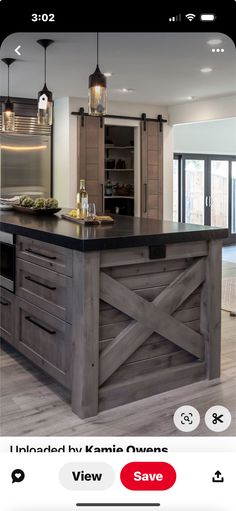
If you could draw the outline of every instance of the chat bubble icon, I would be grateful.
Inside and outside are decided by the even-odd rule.
[[[19,469],[16,469],[11,473],[12,483],[19,483],[23,481],[25,477],[25,474],[23,470]]]

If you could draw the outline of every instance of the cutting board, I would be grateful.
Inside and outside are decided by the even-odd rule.
[[[103,219],[99,220],[100,217],[99,216],[93,221],[87,221],[83,219],[80,219],[72,217],[69,215],[65,214],[61,214],[61,218],[68,220],[74,223],[87,226],[106,225],[110,225],[114,223],[114,219],[106,219],[108,220]]]

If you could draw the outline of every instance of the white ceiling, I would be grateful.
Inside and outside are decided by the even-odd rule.
[[[108,81],[109,100],[166,105],[172,105],[187,101],[187,97],[205,98],[233,94],[236,89],[236,53],[233,41],[223,34],[195,33],[105,33],[100,35],[100,67],[103,72],[111,71],[113,75]],[[54,92],[54,98],[66,96],[79,97],[87,97],[88,77],[95,69],[96,57],[96,33],[46,33],[22,34],[18,33],[10,36],[3,41],[0,53],[0,57],[17,57],[13,50],[20,44],[22,55],[12,67],[11,80],[11,96],[35,98],[43,83],[43,50],[35,41],[40,38],[52,38],[56,43],[48,49],[48,87]],[[7,68],[2,62],[0,66],[1,80],[1,95],[7,95]],[[212,47],[206,42],[215,38],[223,40],[219,47],[225,49],[224,53],[212,53]],[[116,90],[124,88],[135,88],[134,92],[121,93]],[[205,67],[213,68],[211,73],[203,73],[199,70]]]

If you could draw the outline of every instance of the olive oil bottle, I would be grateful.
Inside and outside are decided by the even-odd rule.
[[[85,188],[85,181],[86,180],[82,179],[80,181],[80,189],[78,193],[77,194],[77,218],[84,218],[87,216],[88,198],[88,194]]]

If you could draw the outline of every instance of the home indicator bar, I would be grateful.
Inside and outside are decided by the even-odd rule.
[[[160,506],[160,503],[77,503],[76,506],[79,507],[150,507],[154,508]]]

